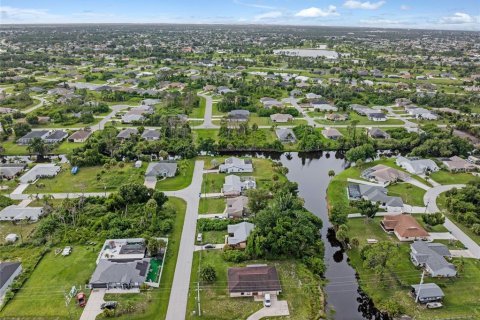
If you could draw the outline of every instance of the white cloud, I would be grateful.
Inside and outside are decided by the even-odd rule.
[[[383,1],[373,2],[367,1],[363,2],[355,0],[348,0],[342,5],[345,7],[351,9],[360,9],[375,10],[379,8],[385,4],[387,2]]]
[[[22,22],[26,20],[36,20],[41,19],[50,18],[51,16],[46,9],[38,9],[18,8],[7,6],[0,6],[0,16],[2,23],[9,23]]]
[[[309,18],[320,17],[335,16],[339,16],[339,14],[336,10],[336,6],[330,5],[327,9],[323,9],[315,7],[304,9],[296,13],[295,16],[300,17],[305,17]]]
[[[457,12],[453,14],[453,15],[441,18],[439,23],[448,24],[464,24],[473,23],[477,20],[469,14],[460,12]]]
[[[237,0],[232,1],[236,4],[245,6],[250,7],[264,9],[275,9],[275,7],[261,4],[253,3],[248,3]]]
[[[282,12],[278,11],[272,11],[264,13],[255,16],[254,19],[256,21],[273,19],[281,17],[283,15]]]
[[[400,8],[402,10],[409,10],[412,8],[410,6],[406,5],[401,5]]]
[[[364,25],[372,26],[391,25],[400,25],[405,23],[405,21],[396,20],[388,19],[366,19],[364,20],[360,20],[360,23]]]

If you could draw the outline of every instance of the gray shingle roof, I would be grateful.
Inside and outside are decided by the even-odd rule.
[[[91,278],[90,284],[124,283],[130,284],[137,283],[144,283],[148,272],[150,258],[143,258],[145,259],[123,262],[116,262],[104,259],[100,260]]]
[[[443,297],[444,293],[443,292],[439,286],[433,283],[424,283],[426,284],[418,285],[412,285],[417,295],[420,288],[419,299],[423,299],[431,297]]]
[[[241,222],[241,223],[233,225],[228,225],[228,233],[234,235],[228,237],[228,244],[233,245],[235,245],[246,241],[249,235],[254,228],[255,226],[254,224],[247,222]]]

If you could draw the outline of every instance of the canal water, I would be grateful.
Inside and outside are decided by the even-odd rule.
[[[265,157],[281,161],[283,165],[289,169],[287,176],[290,181],[298,183],[299,194],[305,201],[305,208],[323,220],[322,237],[325,247],[325,258],[326,270],[325,277],[328,283],[325,287],[328,319],[343,320],[388,320],[388,316],[380,314],[371,301],[359,288],[355,271],[347,262],[348,257],[335,237],[335,234],[329,221],[326,196],[327,189],[331,179],[328,174],[330,170],[334,170],[337,175],[347,167],[342,153],[336,152],[328,152],[301,154],[293,153],[258,153],[248,154],[236,153],[237,156],[244,156]]]

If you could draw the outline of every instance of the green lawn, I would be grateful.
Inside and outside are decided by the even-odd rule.
[[[405,183],[398,183],[388,186],[388,195],[401,197],[404,203],[414,206],[424,206],[423,198],[426,191],[422,189],[411,184]]]
[[[20,145],[16,144],[13,140],[9,139],[10,140],[5,141],[0,144],[5,150],[3,153],[5,155],[28,155],[29,153],[26,145]],[[81,147],[84,143],[73,143],[66,141],[64,141],[57,147],[50,152],[53,154],[69,154],[74,148]]]
[[[72,286],[82,286],[89,281],[91,275],[95,267],[95,263],[98,253],[98,248],[93,247],[73,246],[72,255],[65,257],[58,255],[56,257],[53,250],[47,253],[42,259],[22,288],[8,304],[0,314],[1,317],[30,318],[35,318],[68,319],[70,312],[73,317],[78,319],[83,309],[76,306],[73,298],[68,308],[65,305],[64,291],[69,291]]]
[[[200,138],[201,138],[205,139],[210,138],[216,141],[218,141],[218,134],[219,130],[217,129],[196,129],[198,130],[193,130],[193,133],[195,141],[198,142]]]
[[[145,162],[141,168],[134,168],[132,163],[126,163],[122,169],[119,165],[109,168],[105,168],[100,166],[88,167],[81,167],[76,175],[72,175],[70,171],[70,166],[64,165],[61,172],[54,178],[39,179],[35,184],[31,185],[26,189],[25,193],[51,193],[74,192],[95,192],[112,191],[117,189],[122,185],[126,183],[136,183],[143,184],[144,179],[144,175],[147,165]]]
[[[218,213],[223,213],[225,209],[226,205],[226,202],[224,198],[202,198],[200,199],[199,210],[199,214]]]
[[[332,178],[328,187],[327,192],[327,197],[329,209],[338,206],[343,206],[347,208],[349,213],[359,212],[357,209],[351,206],[348,199],[347,190],[348,183],[347,178],[358,178],[361,173],[361,169],[357,167],[352,167],[346,170],[345,170]]]
[[[260,117],[253,114],[249,119],[249,124],[251,125],[255,123],[259,126],[270,126],[274,125],[281,126],[295,126],[305,124],[307,124],[307,121],[302,119],[295,119],[286,123],[276,123],[271,120],[270,117]]]
[[[193,110],[189,115],[190,118],[203,118],[205,113],[206,103],[206,102],[205,98],[201,97],[199,97],[200,99],[200,104],[198,108],[193,108]]]
[[[227,235],[227,231],[226,229],[223,231],[208,231],[202,232],[202,239],[203,237],[202,243],[206,243],[217,244],[225,243],[225,236]]]
[[[364,219],[349,219],[348,224],[350,237],[357,237],[360,243],[360,248],[351,250],[347,251],[351,264],[359,274],[360,278],[359,282],[361,287],[374,301],[377,306],[390,299],[394,299],[400,303],[407,314],[416,318],[425,320],[429,319],[452,318],[464,316],[478,315],[478,304],[480,300],[480,286],[472,286],[471,282],[480,277],[480,261],[472,259],[464,259],[465,263],[464,271],[456,279],[444,279],[425,277],[425,283],[433,282],[438,284],[445,293],[444,308],[436,310],[431,310],[415,305],[413,298],[409,295],[410,285],[418,283],[421,275],[421,270],[414,267],[409,258],[409,243],[400,243],[395,236],[389,235],[383,231],[379,224],[380,218],[376,218],[367,223]],[[399,248],[399,253],[395,258],[395,264],[386,274],[385,279],[381,281],[378,276],[369,268],[365,268],[360,257],[360,249],[366,245],[366,238],[375,238],[381,241],[391,241],[397,244]]]
[[[453,184],[465,184],[471,181],[480,179],[480,178],[475,176],[470,173],[452,173],[444,170],[440,170],[440,171],[435,172],[430,175],[433,180],[441,184],[446,184],[444,185]]]
[[[140,320],[158,320],[165,319],[177,260],[185,216],[186,204],[182,199],[169,197],[169,202],[173,203],[177,209],[177,213],[172,233],[168,236],[169,242],[161,279],[160,286],[158,289],[151,289],[138,294],[109,294],[105,296],[105,300],[113,300],[119,302],[119,307],[128,301],[135,305],[135,314],[124,315],[119,319]]]
[[[179,173],[175,177],[171,178],[167,178],[163,180],[157,182],[155,189],[162,191],[171,191],[184,189],[190,185],[192,180],[194,168],[194,160],[185,160],[185,167],[183,168],[179,167]]]
[[[215,116],[219,115],[222,116],[226,114],[227,113],[222,112],[218,110],[218,104],[217,102],[213,102],[212,105],[212,115]]]
[[[227,289],[227,273],[228,267],[241,266],[248,264],[267,264],[276,266],[282,285],[283,293],[279,296],[279,300],[287,300],[292,319],[319,319],[324,317],[323,306],[323,296],[320,288],[322,284],[320,279],[311,274],[309,270],[301,264],[294,260],[276,261],[249,261],[239,264],[229,263],[223,260],[221,251],[215,250],[194,252],[194,256],[187,309],[187,319],[201,319],[216,320],[245,319],[253,313],[262,308],[262,302],[255,302],[252,297],[238,298],[230,298]],[[201,317],[196,315],[197,306],[196,299],[197,293],[195,289],[199,280],[198,271],[200,266],[210,265],[215,268],[217,275],[216,281],[211,284],[200,282],[200,305],[202,313]]]

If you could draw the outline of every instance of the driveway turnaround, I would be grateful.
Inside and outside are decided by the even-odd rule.
[[[196,161],[191,185],[184,189],[177,191],[164,192],[168,196],[179,197],[185,200],[187,204],[185,219],[179,249],[176,267],[167,311],[166,320],[174,320],[185,319],[189,289],[194,246],[198,211],[203,174],[204,161]]]
[[[84,309],[80,318],[80,320],[95,320],[95,319],[98,315],[102,313],[101,306],[105,301],[103,299],[106,292],[106,289],[95,289],[93,290],[92,290],[90,295],[88,298],[87,303]]]

